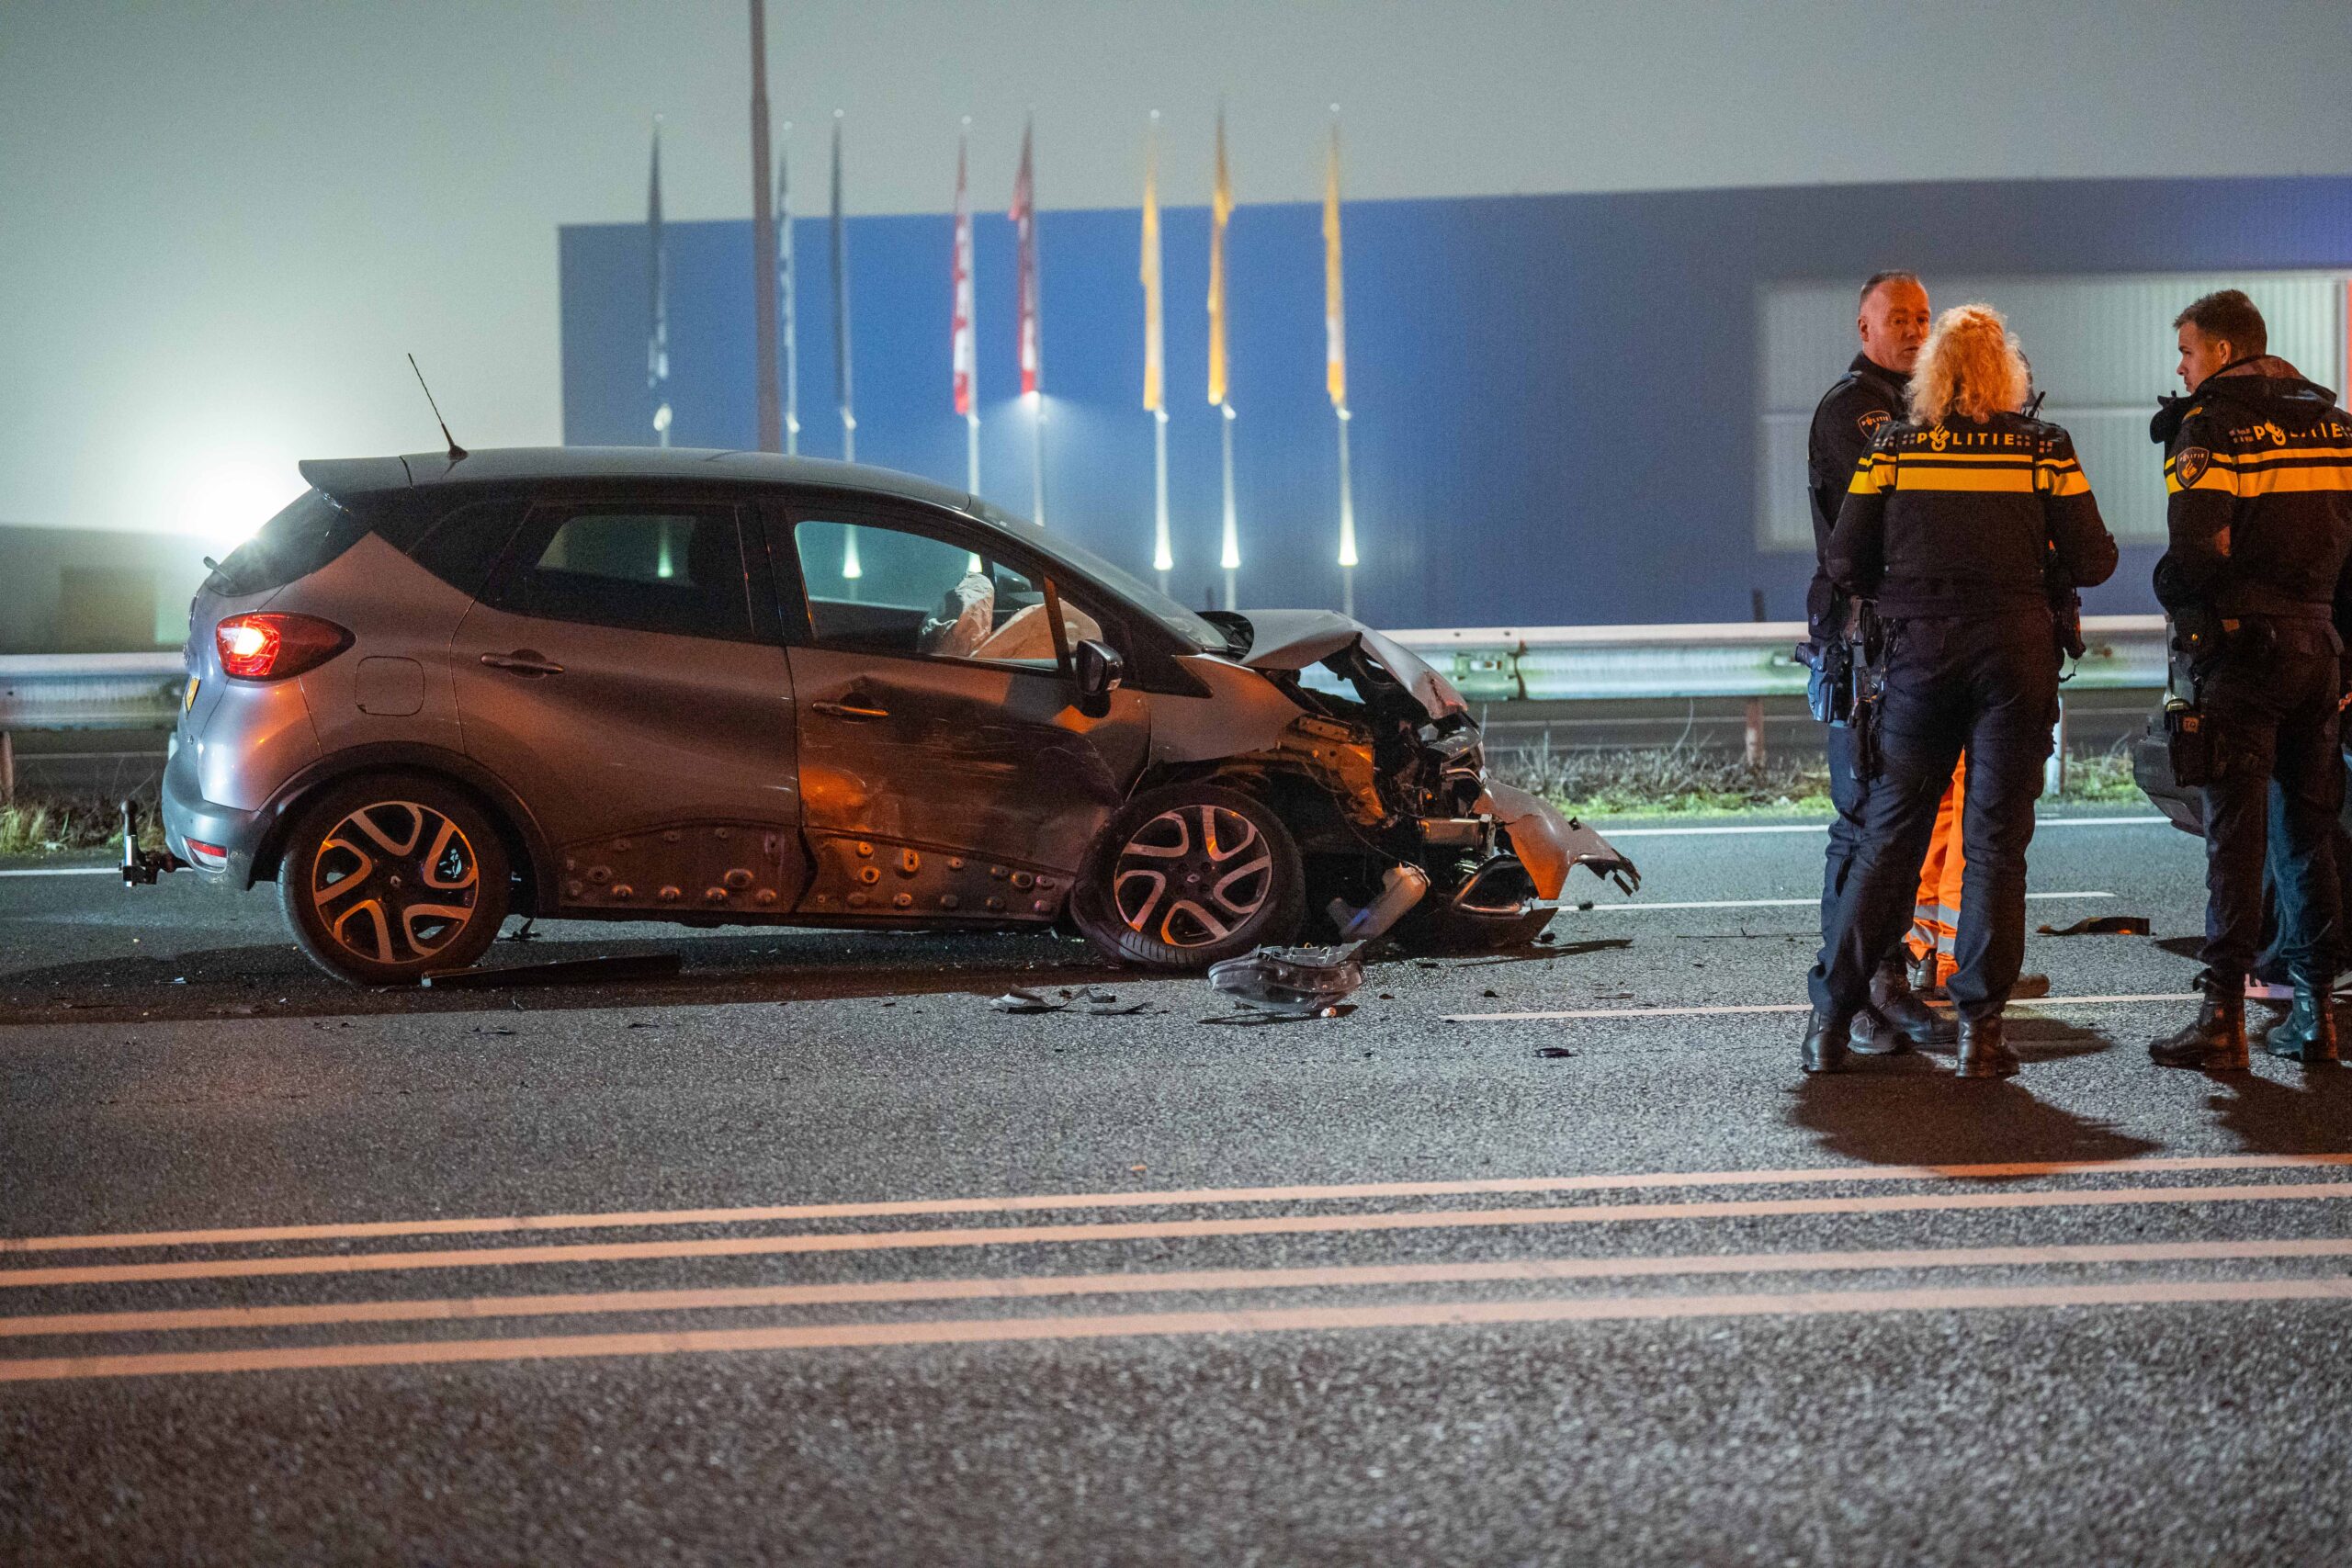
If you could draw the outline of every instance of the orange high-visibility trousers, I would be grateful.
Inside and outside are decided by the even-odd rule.
[[[1915,963],[1935,954],[1935,986],[1945,986],[1957,968],[1955,943],[1961,908],[1964,865],[1962,827],[1965,792],[1965,760],[1963,756],[1939,803],[1930,845],[1921,867],[1913,926],[1905,942]]]

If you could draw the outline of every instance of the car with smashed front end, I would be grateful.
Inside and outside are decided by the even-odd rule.
[[[507,918],[949,929],[1073,928],[1123,964],[1189,971],[1263,946],[1394,926],[1395,940],[1429,950],[1507,946],[1533,939],[1577,864],[1632,887],[1635,870],[1594,832],[1487,775],[1478,724],[1442,675],[1395,640],[1328,611],[1196,615],[1117,568],[974,497],[884,469],[743,452],[555,447],[302,463],[310,489],[215,568],[192,604],[187,685],[163,784],[163,866],[241,888],[273,881],[296,942],[322,967],[354,983],[400,985],[476,963]]]

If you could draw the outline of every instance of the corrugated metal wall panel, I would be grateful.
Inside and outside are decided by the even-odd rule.
[[[2001,308],[2034,365],[2037,386],[2050,393],[2043,416],[2069,428],[2109,525],[2120,539],[2159,544],[2165,534],[2161,460],[2146,437],[2156,392],[2178,389],[2173,318],[2187,302],[2215,288],[2244,288],[2265,312],[2272,352],[2290,359],[2308,377],[2342,390],[2345,379],[2345,275],[2340,273],[2195,274],[2077,277],[1928,278],[1937,308],[1982,299]],[[1765,288],[1759,299],[1760,487],[1755,510],[1760,547],[1811,550],[1812,538],[1804,498],[1804,427],[1816,399],[1855,353],[1853,286],[1805,281]]]

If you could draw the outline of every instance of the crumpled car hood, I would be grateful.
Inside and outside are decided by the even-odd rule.
[[[1325,610],[1253,610],[1246,615],[1254,635],[1250,650],[1239,661],[1252,669],[1298,671],[1318,663],[1358,641],[1371,659],[1412,694],[1432,719],[1467,711],[1466,702],[1444,677],[1417,655],[1387,637],[1343,615]]]

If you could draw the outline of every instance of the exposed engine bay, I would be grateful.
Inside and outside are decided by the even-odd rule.
[[[1272,750],[1244,761],[1315,783],[1329,805],[1292,812],[1310,872],[1309,908],[1326,913],[1340,932],[1368,937],[1363,917],[1376,906],[1396,904],[1396,868],[1412,868],[1426,890],[1391,916],[1401,940],[1433,950],[1490,949],[1532,940],[1555,911],[1570,874],[1580,864],[1630,894],[1639,886],[1639,871],[1598,834],[1532,794],[1488,778],[1483,732],[1464,700],[1435,669],[1394,640],[1342,616],[1313,611],[1216,617],[1241,646],[1236,653],[1304,710]]]

